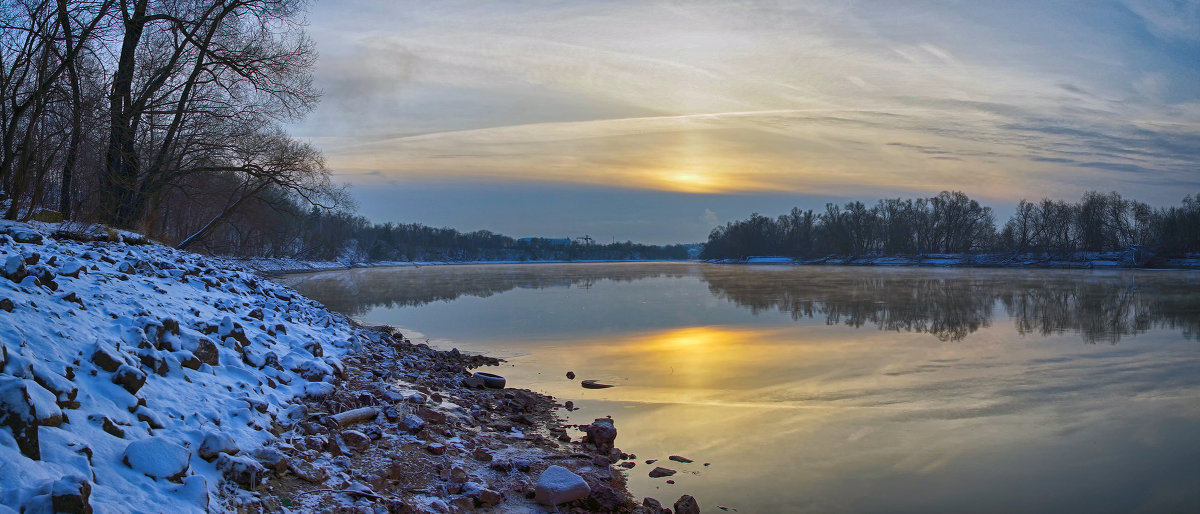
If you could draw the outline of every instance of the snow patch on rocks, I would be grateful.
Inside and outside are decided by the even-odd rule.
[[[233,263],[154,245],[138,234],[91,229],[71,232],[55,224],[0,221],[0,404],[0,504],[18,511],[48,511],[78,502],[98,512],[121,512],[150,506],[156,511],[228,510],[218,493],[226,480],[253,482],[260,472],[251,459],[229,454],[257,455],[256,450],[278,442],[272,430],[309,397],[332,393],[334,377],[344,370],[341,359],[361,346],[362,330],[322,306]],[[206,449],[225,457],[225,469],[197,458],[208,435],[220,434]]]

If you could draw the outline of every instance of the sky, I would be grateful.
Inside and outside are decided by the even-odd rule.
[[[350,185],[360,213],[375,221],[412,222],[470,230],[485,229],[513,236],[579,237],[652,243],[701,242],[713,227],[757,212],[773,217],[794,207],[822,209],[826,202],[931,196],[943,190],[959,190],[995,209],[1002,224],[1020,198],[1077,200],[1087,190],[1111,191],[1157,206],[1177,205],[1186,194],[1200,194],[1200,0],[978,1],[612,1],[432,2],[329,0],[311,6],[309,32],[320,53],[315,76],[323,102],[291,132],[321,148],[336,179]]]

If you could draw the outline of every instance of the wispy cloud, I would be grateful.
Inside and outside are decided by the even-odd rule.
[[[328,151],[332,167],[349,172],[378,171],[397,179],[521,179],[700,193],[771,191],[841,194],[961,189],[997,200],[1046,195],[1071,197],[1102,182],[1149,201],[1177,202],[1180,188],[1200,185],[1200,94],[1195,2],[1149,3],[1130,0],[1127,4],[1047,5],[1031,2],[1006,5],[895,3],[867,6],[838,2],[806,2],[801,6],[767,4],[606,2],[539,5],[510,3],[356,4],[317,7],[339,15],[314,17],[327,105],[300,130]]]

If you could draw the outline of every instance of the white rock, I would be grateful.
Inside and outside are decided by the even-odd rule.
[[[153,478],[163,478],[172,479],[180,477],[186,472],[190,464],[190,452],[185,448],[177,444],[158,438],[150,438],[132,442],[128,445],[123,456],[123,462],[133,469]]]
[[[214,459],[221,453],[227,453],[235,456],[240,451],[238,446],[233,437],[225,433],[209,433],[204,438],[199,448],[198,452],[200,457],[206,460],[210,460]]]
[[[590,488],[583,478],[566,468],[556,465],[552,465],[540,474],[535,490],[536,494],[535,499],[540,503],[548,505],[555,505],[587,497],[591,493]]]
[[[336,388],[333,384],[326,382],[309,382],[304,385],[304,393],[305,397],[313,399],[321,399],[335,392]]]

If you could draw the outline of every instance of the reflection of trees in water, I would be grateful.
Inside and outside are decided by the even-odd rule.
[[[418,306],[438,301],[450,302],[463,296],[484,298],[518,288],[527,289],[566,288],[573,287],[590,288],[603,281],[626,282],[659,277],[679,278],[686,275],[688,269],[677,265],[658,265],[649,263],[643,266],[592,264],[556,265],[552,264],[520,265],[446,266],[411,268],[369,268],[282,277],[280,281],[306,295],[321,298],[329,309],[352,316],[360,316],[377,307],[392,308]]]
[[[748,274],[728,267],[702,267],[702,276],[713,293],[757,313],[768,309],[788,313],[795,319],[824,317],[827,324],[843,324],[855,327],[872,325],[882,330],[930,333],[942,340],[957,341],[990,324],[997,301],[1001,303],[1021,334],[1056,334],[1077,331],[1085,341],[1117,343],[1121,337],[1145,332],[1156,325],[1181,330],[1185,338],[1196,339],[1200,331],[1200,293],[1196,285],[1167,276],[1139,273],[1125,273],[1103,276],[1050,272],[1023,273],[980,271],[964,274],[939,271],[858,269],[846,272],[813,268],[811,272],[763,271]]]

